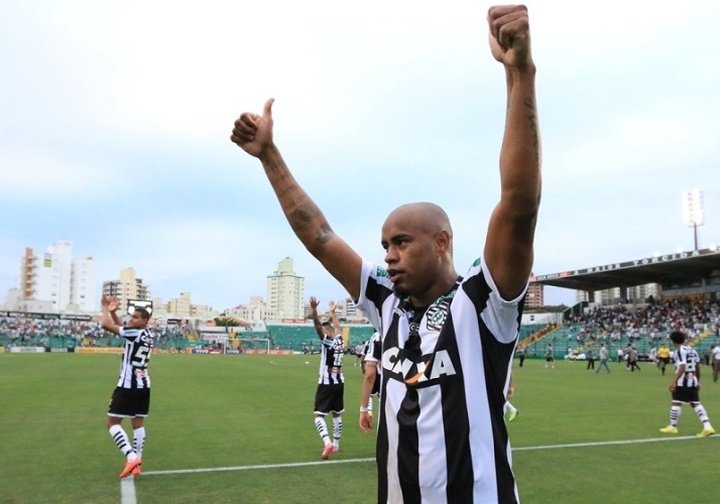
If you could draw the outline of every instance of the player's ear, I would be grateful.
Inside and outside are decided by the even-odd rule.
[[[450,235],[446,230],[442,230],[437,232],[434,237],[435,239],[435,244],[439,252],[446,252],[450,250],[451,244],[451,239]]]

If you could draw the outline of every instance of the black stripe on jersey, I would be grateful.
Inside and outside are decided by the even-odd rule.
[[[387,432],[386,418],[384,413],[388,375],[387,371],[382,371],[381,376],[381,384],[380,403],[378,408],[380,421],[376,446],[376,459],[379,477],[378,484],[378,503],[384,503],[388,501],[387,458],[389,447]],[[386,332],[386,337],[381,339],[381,359],[385,349],[393,346],[397,346],[398,340],[397,336],[400,313],[396,311],[390,326]],[[371,284],[378,286],[371,277],[368,283],[368,289]],[[387,291],[385,287],[381,287],[378,292]],[[382,362],[380,362],[378,367],[382,369]],[[389,296],[382,296],[385,299]]]
[[[382,307],[387,298],[393,295],[393,291],[387,286],[378,283],[376,279],[371,276],[368,279],[365,290],[365,297],[370,300],[374,300],[374,305],[379,312],[382,312]],[[384,269],[377,267],[377,273],[379,277],[387,277],[387,274]]]
[[[408,387],[397,416],[397,421],[401,427],[398,433],[398,446],[403,446],[404,450],[398,450],[398,473],[401,486],[404,504],[421,503],[421,497],[419,483],[419,457],[418,452],[419,444],[417,424],[417,420],[420,414],[420,409],[417,388]]]
[[[515,479],[507,457],[508,435],[503,415],[503,409],[505,401],[504,388],[516,342],[504,343],[498,341],[480,317],[478,317],[483,354],[483,363],[485,371],[485,383],[491,419],[498,498],[499,503],[517,503],[515,492]],[[486,307],[491,289],[482,273],[462,285],[470,299],[474,299],[476,312],[480,314]],[[519,329],[524,302],[524,298],[518,305],[517,325]],[[484,296],[479,296],[483,292],[489,293]]]
[[[498,492],[498,503],[516,503],[515,488],[515,479],[507,457],[508,435],[503,416],[503,410],[505,399],[503,392],[509,363],[515,346],[515,342],[505,344],[497,341],[490,333],[485,324],[480,321],[480,331],[484,349],[483,358],[485,369],[491,369],[494,383],[491,382],[490,375],[486,370],[486,385],[491,418],[496,476],[496,481]]]
[[[469,424],[465,389],[462,369],[456,369],[457,374],[454,379],[440,382],[442,401],[442,412],[446,446],[445,450],[448,480],[446,490],[447,502],[460,504],[473,502],[473,491],[474,483],[471,450],[469,442]],[[451,313],[450,312],[438,340],[437,347],[445,349],[453,362],[461,362]]]

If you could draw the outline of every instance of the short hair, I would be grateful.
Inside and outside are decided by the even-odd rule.
[[[685,336],[682,332],[678,331],[672,331],[669,337],[673,343],[678,344],[683,344],[685,340]]]
[[[330,326],[332,325],[330,321],[324,321],[320,324],[323,326]]]
[[[150,314],[147,309],[146,309],[142,307],[135,307],[134,312],[135,313],[136,312],[145,320],[149,320],[150,318]]]

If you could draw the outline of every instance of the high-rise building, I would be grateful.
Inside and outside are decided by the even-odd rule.
[[[129,299],[147,300],[151,300],[149,287],[143,283],[142,279],[136,277],[134,268],[130,267],[120,271],[119,280],[107,281],[103,281],[103,294],[117,298],[119,305],[119,312],[123,314],[127,313],[128,303]]]
[[[543,284],[533,281],[534,277],[531,272],[531,276],[526,295],[525,302],[525,308],[540,308],[544,306],[544,288]]]
[[[74,258],[72,261],[70,291],[70,301],[73,306],[79,307],[80,311],[96,311],[99,299],[95,277],[93,257],[87,257],[85,258]]]
[[[45,302],[49,303],[50,309],[55,312],[74,311],[92,312],[96,310],[97,302],[95,291],[94,270],[93,257],[88,257],[80,259],[72,257],[72,243],[68,240],[61,240],[48,247],[43,255],[36,254],[32,248],[27,247],[21,262],[21,290],[22,302],[26,304],[31,301]]]
[[[287,319],[304,319],[304,277],[297,276],[293,270],[294,263],[292,258],[288,257],[279,262],[277,270],[271,275],[267,275],[266,290],[266,294],[269,316],[271,320],[281,321]]]

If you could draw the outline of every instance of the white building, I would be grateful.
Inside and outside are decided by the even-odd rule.
[[[280,321],[289,319],[298,320],[304,320],[304,277],[297,276],[293,270],[294,263],[292,258],[287,257],[278,263],[278,269],[271,275],[267,275],[266,290],[266,296],[270,320]]]
[[[32,248],[27,248],[21,262],[21,282],[22,304],[27,305],[48,306],[54,312],[66,312],[70,306],[73,311],[93,312],[97,309],[98,301],[95,289],[94,270],[94,265],[92,257],[87,257],[83,259],[72,259],[72,243],[67,240],[61,240],[47,248],[44,254],[40,255],[35,253]]]
[[[338,304],[337,314],[339,318],[344,319],[350,322],[367,322],[367,319],[364,313],[356,307],[351,298],[347,297],[341,300]]]
[[[92,312],[96,311],[98,304],[98,300],[97,287],[93,259],[91,256],[84,258],[74,258],[72,262],[70,288],[70,303],[78,308],[79,311],[86,312]]]
[[[267,305],[260,296],[253,296],[250,300],[249,304],[242,304],[226,310],[225,314],[249,322],[254,325],[261,323],[266,320],[270,319],[270,311]]]

